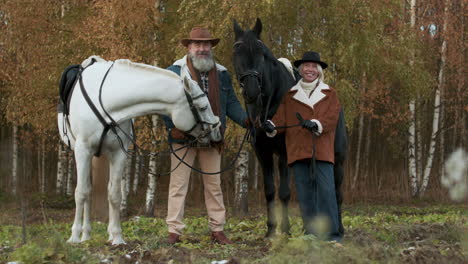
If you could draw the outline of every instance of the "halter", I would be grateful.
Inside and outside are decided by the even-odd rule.
[[[262,74],[258,71],[254,70],[248,70],[244,72],[237,73],[237,78],[240,85],[244,90],[245,85],[244,82],[245,78],[250,77],[256,78],[257,82],[257,87],[260,92],[259,93],[255,98],[247,98],[245,95],[244,98],[245,103],[250,104],[258,104],[263,111],[263,98],[265,95],[262,88],[263,84],[263,78]],[[268,98],[266,107],[265,112],[265,116],[263,121],[266,121],[267,119],[269,107],[273,96],[273,94],[271,94]],[[239,40],[239,41],[234,42],[233,47],[240,45],[244,43],[243,41]],[[265,46],[261,40],[256,40],[261,44],[263,48]]]
[[[196,122],[195,123],[188,131],[184,132],[189,133],[194,130],[197,125],[200,124],[205,124],[213,126],[213,125],[217,125],[221,122],[219,121],[216,123],[212,123],[206,122],[201,119],[200,115],[195,106],[193,102],[198,99],[206,96],[205,92],[192,98],[190,94],[186,91],[184,90],[190,109],[193,115]],[[205,134],[202,136],[206,136],[212,130],[207,130],[209,131]],[[206,108],[201,109],[205,111]],[[203,127],[202,125],[202,130],[204,131]]]

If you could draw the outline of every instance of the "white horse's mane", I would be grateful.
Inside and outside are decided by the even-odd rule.
[[[175,73],[171,71],[167,70],[154,66],[146,64],[133,62],[127,59],[119,59],[115,61],[114,66],[121,66],[131,68],[140,69],[155,73],[162,74],[166,75],[166,76],[180,80],[180,77]]]
[[[115,60],[114,67],[117,66],[140,69],[155,73],[162,74],[163,74],[169,77],[175,78],[179,80],[181,79],[177,74],[171,71],[167,70],[154,66],[146,64],[133,62],[127,59],[117,59],[119,60]],[[84,67],[88,66],[91,62],[93,58],[94,59],[98,62],[106,62],[108,61],[104,59],[99,56],[95,55],[93,55],[83,61],[81,65]]]
[[[93,55],[84,60],[81,64],[82,67],[84,68],[91,64],[92,60],[93,59],[98,62],[106,62],[106,60],[105,60],[99,56],[95,55]]]

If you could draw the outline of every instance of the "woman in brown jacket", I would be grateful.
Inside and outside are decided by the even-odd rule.
[[[293,168],[299,203],[304,224],[305,234],[317,235],[323,231],[314,229],[313,218],[319,215],[326,216],[329,222],[326,239],[341,242],[342,238],[338,230],[338,211],[335,192],[333,168],[334,160],[334,145],[335,131],[339,115],[340,107],[336,91],[323,82],[323,69],[327,68],[327,64],[321,61],[318,52],[305,52],[302,59],[293,63],[298,68],[302,79],[285,94],[281,104],[272,120],[268,120],[262,125],[268,135],[272,137],[278,133],[286,133],[286,146],[288,158],[288,165]],[[296,126],[298,122],[297,112],[302,116],[301,126]]]

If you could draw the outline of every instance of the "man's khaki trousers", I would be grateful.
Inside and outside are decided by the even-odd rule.
[[[183,222],[185,201],[188,190],[191,170],[187,165],[182,163],[170,174],[170,179],[168,201],[168,214],[166,220],[168,226],[169,232],[181,235],[182,231],[185,226]],[[223,231],[223,227],[225,223],[225,209],[222,192],[220,174],[210,175],[203,174],[203,181],[205,202],[209,218],[209,226],[212,231]],[[184,157],[184,161],[192,167],[196,156],[200,165],[200,169],[205,172],[216,172],[220,171],[221,156],[216,148],[188,148],[184,148],[176,152],[178,157]],[[171,170],[181,162],[172,154],[171,157]],[[177,144],[173,144],[173,150],[179,149],[183,145]]]

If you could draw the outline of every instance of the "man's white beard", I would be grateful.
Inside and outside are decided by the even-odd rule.
[[[211,70],[214,66],[215,64],[211,53],[208,58],[199,58],[194,55],[191,53],[189,53],[189,57],[191,58],[193,65],[194,68],[196,69],[200,72],[207,72]]]

